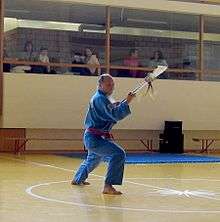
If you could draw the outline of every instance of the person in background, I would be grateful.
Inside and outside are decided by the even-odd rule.
[[[134,67],[139,67],[140,65],[140,64],[138,56],[138,50],[136,49],[131,49],[129,52],[129,56],[125,59],[124,60],[124,64],[125,66]],[[137,77],[138,75],[138,70],[131,70],[129,69],[128,73],[128,77]]]
[[[49,60],[48,53],[48,49],[44,47],[41,47],[39,55],[37,58],[37,62],[47,63],[51,62]],[[42,65],[33,65],[31,69],[31,73],[42,73],[46,74],[50,73],[50,66],[44,65],[46,66]]]
[[[88,48],[86,48],[85,51],[85,64],[92,65],[100,65],[99,61],[95,53],[94,53]],[[88,67],[86,70],[88,73],[88,75],[100,75],[101,73],[101,68],[92,67]]]
[[[47,63],[51,62],[49,60],[48,53],[48,49],[44,47],[43,46],[40,50],[40,55],[39,53],[38,61],[43,63]],[[50,66],[42,66],[43,73],[47,73],[46,74],[50,72]]]
[[[7,51],[6,40],[4,37],[4,41],[3,56],[3,60],[7,59],[11,58],[10,57]],[[11,70],[11,64],[7,63],[3,63],[3,72],[10,72]]]
[[[161,51],[160,50],[156,50],[158,51],[155,51],[153,56],[151,57],[149,66],[153,68],[159,67],[158,66],[158,65],[167,66],[168,66],[168,65],[165,59],[164,58],[164,57]]]
[[[24,50],[21,56],[21,60],[26,61],[35,61],[36,57],[36,53],[34,53],[33,46],[32,42],[30,41],[28,41],[25,43]]]
[[[160,50],[156,50],[158,51],[155,51],[153,56],[152,56],[150,60],[149,67],[153,68],[157,68],[158,66],[159,65],[164,66],[168,66],[168,65],[161,51]],[[166,74],[163,74],[158,78],[163,79],[167,79],[168,77],[167,78]]]
[[[84,59],[81,53],[75,52],[77,53],[74,53],[72,64],[84,64]],[[82,75],[86,75],[86,70],[87,70],[87,74],[89,72],[88,70],[84,68],[85,67],[72,67],[71,70],[72,73]]]
[[[11,64],[7,63],[3,63],[3,72],[10,72],[11,70]],[[6,47],[5,43],[4,45],[3,54],[3,61],[5,59],[9,59],[9,57]]]
[[[48,73],[53,74],[57,74],[61,73],[60,68],[61,67],[54,66],[50,66],[50,72]],[[53,63],[60,63],[60,60],[59,59],[54,57],[50,57],[50,62]]]

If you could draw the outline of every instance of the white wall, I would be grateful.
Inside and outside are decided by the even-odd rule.
[[[96,77],[86,77],[62,75],[26,74],[4,74],[4,94],[3,127],[38,129],[40,128],[57,129],[79,129],[83,128],[83,121],[89,99],[96,88]],[[139,103],[137,99],[132,105],[132,114],[114,128],[118,129],[159,130],[163,128],[163,124],[164,120],[182,120],[184,124],[184,130],[220,130],[220,97],[220,82],[160,80],[157,80],[154,85],[157,94],[154,102],[148,97],[142,99]],[[140,80],[136,79],[116,78],[116,90],[115,97],[120,99],[124,97],[130,89],[134,88]]]

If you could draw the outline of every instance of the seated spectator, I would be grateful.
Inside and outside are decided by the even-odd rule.
[[[25,50],[21,52],[16,56],[18,56],[18,60],[25,61],[31,61],[31,62],[36,60],[36,53],[33,52],[33,45],[31,41],[27,41],[25,44],[24,49]],[[24,73],[22,72],[29,73],[31,72],[31,67],[33,66],[29,65],[23,64],[25,65],[15,65],[17,66],[13,67],[12,72],[19,73]]]
[[[125,66],[134,67],[139,67],[140,65],[139,59],[138,56],[138,50],[136,49],[131,49],[129,53],[129,56],[125,59],[124,60],[124,64]],[[138,70],[129,70],[128,72],[126,71],[128,75],[128,77],[138,77]]]
[[[130,77],[130,70],[126,69],[119,69],[117,73],[117,77]]]
[[[43,47],[40,49],[40,53],[37,60],[39,62],[45,63],[49,63],[48,50],[48,49]],[[46,74],[50,73],[50,66],[43,66],[35,65],[33,66],[32,67],[31,72],[36,73],[42,73]]]
[[[11,64],[7,63],[3,63],[3,72],[10,72],[11,68]],[[9,59],[9,57],[6,47],[6,45],[4,45],[3,52],[3,61],[5,59]]]
[[[187,73],[183,73],[182,76],[183,79],[192,80],[196,80],[197,77],[195,72],[191,71],[193,72]],[[194,66],[193,66],[191,61],[188,59],[184,59],[183,62],[183,69],[193,69]]]
[[[168,66],[168,65],[161,51],[160,50],[156,50],[158,51],[155,51],[153,57],[151,57],[149,65],[149,67],[153,68],[157,68],[159,66],[157,65],[167,66]],[[161,74],[159,78],[163,79],[167,79],[167,78],[166,74]]]
[[[157,66],[159,65],[168,66],[168,65],[165,59],[164,58],[164,57],[161,51],[157,50],[159,51],[155,51],[153,57],[151,57],[149,66],[153,68],[159,67]]]
[[[73,57],[73,58],[72,64],[85,64],[84,62],[85,58],[83,57],[81,53],[76,52]],[[88,72],[91,72],[83,67],[71,67],[71,72],[75,74],[84,75],[88,74]],[[86,72],[87,70],[87,74]]]
[[[96,55],[88,48],[86,48],[85,51],[85,64],[92,65],[100,65],[99,61]],[[100,75],[101,73],[101,68],[90,67],[86,69],[86,72],[88,72],[88,75]]]
[[[33,45],[31,41],[28,41],[25,43],[24,50],[21,55],[21,60],[26,61],[35,61],[36,59],[36,53],[34,53],[33,46]]]
[[[55,66],[51,66],[50,69],[50,74],[56,74],[61,73],[60,68],[60,67]],[[50,60],[51,63],[60,63],[60,60],[54,57],[51,57]]]

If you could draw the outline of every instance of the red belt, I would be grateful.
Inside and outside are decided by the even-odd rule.
[[[92,134],[97,136],[101,136],[102,138],[102,136],[108,139],[114,139],[112,134],[108,132],[104,132],[100,130],[93,128],[90,128],[86,129],[86,131],[91,133]]]

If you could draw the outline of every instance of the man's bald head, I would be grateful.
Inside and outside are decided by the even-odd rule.
[[[112,76],[109,74],[103,74],[99,76],[98,83],[99,84],[104,83],[102,82],[107,81],[111,80],[109,81],[113,80]]]
[[[105,94],[110,95],[113,93],[114,87],[114,81],[111,75],[109,74],[103,74],[99,76],[98,83],[98,88],[104,92]]]

